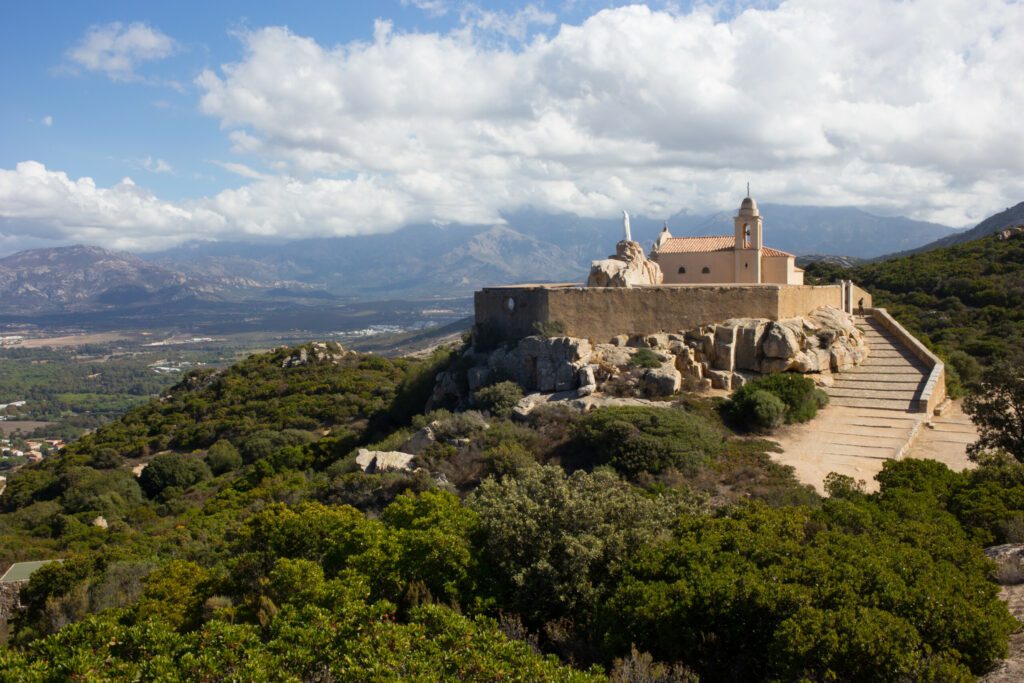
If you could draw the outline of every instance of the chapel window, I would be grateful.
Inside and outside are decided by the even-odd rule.
[[[684,274],[686,273],[686,269],[685,266],[680,266],[678,269],[678,273],[680,274]]]
[[[702,273],[705,274],[710,274],[710,268],[706,266],[702,269]]]

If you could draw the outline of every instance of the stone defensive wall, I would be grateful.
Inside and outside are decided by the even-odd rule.
[[[568,284],[556,285],[521,285],[485,288],[475,293],[475,320],[478,332],[493,341],[514,341],[537,333],[539,329],[603,343],[619,335],[645,335],[660,332],[673,332],[736,318],[763,318],[778,320],[802,316],[819,307],[830,306],[848,310],[851,293],[849,284],[820,286],[764,284],[754,285],[671,285],[599,288]],[[871,307],[869,294],[864,306]]]

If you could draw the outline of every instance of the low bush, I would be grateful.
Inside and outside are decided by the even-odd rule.
[[[145,493],[150,497],[155,497],[165,490],[174,487],[185,489],[211,476],[210,469],[201,458],[178,453],[167,453],[156,456],[143,470],[139,478],[139,484]]]
[[[813,380],[798,374],[780,373],[757,377],[734,391],[731,397],[723,406],[724,415],[737,426],[748,430],[769,431],[785,423],[797,423],[809,421],[828,403],[828,396],[814,385]]]
[[[665,408],[614,407],[596,410],[582,419],[573,429],[573,438],[577,449],[584,451],[592,465],[609,464],[621,472],[633,476],[643,472],[657,473],[672,468],[690,472],[700,463],[721,452],[724,447],[724,440],[719,430],[704,418],[679,409]]]
[[[758,427],[769,430],[777,428],[785,422],[787,407],[785,403],[776,395],[764,390],[758,390],[749,394],[748,399],[749,403],[750,417]]]
[[[506,417],[510,416],[517,403],[523,398],[523,391],[517,383],[510,381],[503,381],[480,389],[475,392],[475,399],[479,407],[498,417]]]
[[[629,364],[634,367],[641,368],[656,368],[661,366],[661,361],[655,353],[649,349],[639,349],[630,359]]]
[[[557,337],[565,335],[567,328],[564,322],[556,320],[551,321],[537,321],[532,325],[539,335],[546,337]]]
[[[234,470],[241,468],[243,462],[237,448],[227,440],[221,439],[212,445],[207,452],[206,461],[208,466],[215,475],[219,475]]]

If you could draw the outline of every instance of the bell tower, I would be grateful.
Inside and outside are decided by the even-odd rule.
[[[762,283],[762,251],[763,247],[762,228],[762,218],[759,213],[756,203],[749,195],[749,185],[748,194],[743,200],[737,216],[734,217],[735,239],[735,281],[739,283]]]

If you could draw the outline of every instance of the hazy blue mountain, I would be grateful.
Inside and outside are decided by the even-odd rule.
[[[414,225],[386,234],[257,243],[235,242],[193,242],[167,251],[139,256],[80,246],[25,251],[0,259],[0,311],[38,312],[152,306],[167,302],[265,300],[338,296],[351,300],[415,299],[437,297],[463,297],[486,285],[529,282],[584,282],[591,261],[608,256],[623,233],[620,218],[595,219],[525,210],[505,215],[506,225]],[[764,204],[765,244],[795,253],[865,258],[924,245],[936,239],[966,236],[948,227],[897,217],[881,217],[853,208],[804,207]],[[677,214],[667,220],[674,235],[731,234],[733,209],[712,214]],[[650,246],[664,221],[638,215],[631,220],[634,238]]]
[[[172,304],[185,307],[203,302],[228,302],[256,298],[277,300],[283,298],[324,296],[324,292],[311,291],[308,285],[271,278],[262,281],[233,275],[205,275],[187,274],[171,267],[145,260],[131,253],[108,251],[98,247],[77,245],[75,246],[26,250],[0,259],[0,313],[33,315],[65,311],[91,311],[165,306]]]
[[[893,258],[937,249],[967,242],[982,238],[1000,231],[1010,226],[1024,225],[1024,201],[987,218],[973,228],[949,235],[915,248],[908,249],[898,253],[887,254],[884,258]]]
[[[592,260],[609,256],[622,233],[621,218],[590,219],[568,214],[549,214],[528,209],[506,215],[506,226],[414,225],[386,234],[297,240],[281,244],[217,243],[197,242],[146,257],[154,262],[197,278],[238,277],[260,280],[294,280],[324,287],[336,295],[369,298],[467,295],[482,286],[501,283],[583,281]],[[866,258],[921,244],[953,233],[949,227],[897,217],[881,217],[853,208],[805,207],[765,204],[760,209],[765,218],[766,244],[798,254],[827,254]],[[678,214],[667,219],[674,235],[731,234],[733,210],[710,214]],[[640,216],[631,219],[634,238],[649,246],[654,241],[664,221]]]

